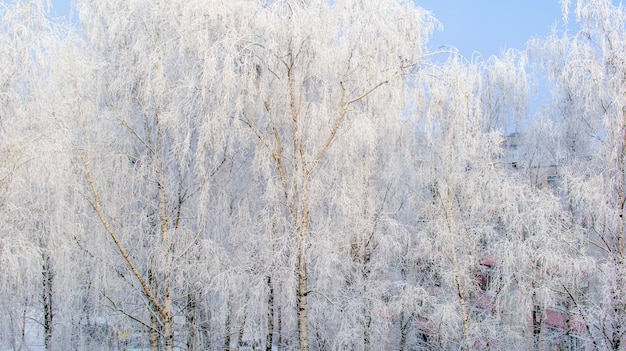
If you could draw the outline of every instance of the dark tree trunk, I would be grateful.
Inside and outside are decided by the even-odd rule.
[[[270,274],[266,278],[266,282],[268,286],[268,302],[267,300],[268,308],[268,316],[267,321],[268,327],[266,339],[266,350],[271,351],[273,342],[274,320],[275,309],[274,306],[274,291],[273,284]]]
[[[42,295],[44,314],[44,340],[45,350],[52,350],[51,341],[52,343],[53,325],[53,307],[52,303],[53,287],[53,281],[54,277],[51,260],[47,253],[43,253],[43,265],[42,269],[43,279],[43,288]]]

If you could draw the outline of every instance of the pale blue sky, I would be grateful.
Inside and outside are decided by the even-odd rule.
[[[457,47],[462,54],[469,58],[475,51],[481,53],[483,57],[500,54],[501,50],[510,48],[523,49],[527,40],[533,37],[548,35],[556,23],[562,28],[561,6],[558,0],[415,0],[416,4],[432,12],[443,25],[443,31],[435,33],[431,39],[430,47],[434,49],[442,45],[451,45]]]
[[[534,36],[544,36],[548,34],[555,23],[561,23],[561,17],[560,4],[558,0],[415,0],[417,5],[433,12],[435,16],[443,25],[443,31],[434,33],[429,46],[433,49],[443,45],[451,45],[457,47],[463,55],[469,58],[476,52],[481,53],[483,57],[500,54],[502,49],[510,48],[523,49],[526,41]],[[54,10],[59,15],[67,15],[70,10],[70,0],[51,0]]]

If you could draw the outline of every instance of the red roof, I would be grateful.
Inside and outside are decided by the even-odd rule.
[[[556,329],[565,329],[565,316],[564,312],[559,311],[551,309],[546,309],[545,312],[545,325]]]
[[[426,318],[421,317],[417,317],[417,324],[419,329],[425,333],[429,335],[434,335],[438,333],[437,329],[438,329],[435,323],[430,320]]]
[[[494,267],[498,265],[499,261],[499,257],[493,253],[489,253],[484,256],[480,262],[481,265],[488,267]]]
[[[581,315],[576,312],[572,312],[568,313],[552,309],[545,309],[545,325],[552,328],[564,330],[566,329],[566,320],[567,322],[567,327],[572,334],[581,335],[585,335],[587,331],[586,325]]]
[[[575,312],[571,312],[569,316],[570,317],[569,322],[569,327],[571,332],[577,335],[585,335],[587,332],[587,328],[585,323],[580,313]]]
[[[474,303],[476,307],[481,309],[488,310],[492,310],[493,308],[495,297],[490,295],[491,294],[484,293],[479,291],[475,293]]]

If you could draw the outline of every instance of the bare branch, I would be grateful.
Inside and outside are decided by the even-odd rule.
[[[146,297],[156,306],[159,311],[163,311],[163,307],[152,293],[143,277],[136,267],[133,261],[124,248],[116,233],[110,225],[103,212],[99,193],[97,189],[91,172],[90,165],[91,160],[89,156],[90,152],[90,145],[89,138],[86,131],[83,131],[87,140],[87,150],[84,156],[84,167],[87,179],[93,195],[94,196],[92,205],[99,219],[107,232],[115,244],[120,254],[124,259],[135,277],[136,277],[140,284]]]
[[[122,117],[119,111],[116,106],[112,103],[109,105],[111,105],[114,111],[117,120],[125,126],[141,143],[142,144],[149,150],[151,154],[155,154],[153,149],[139,134],[133,127],[129,125],[127,121],[123,118]]]

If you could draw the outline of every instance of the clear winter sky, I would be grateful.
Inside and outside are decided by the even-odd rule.
[[[502,49],[510,48],[523,49],[526,41],[533,36],[544,36],[548,34],[554,24],[561,21],[560,4],[558,0],[414,0],[417,5],[433,12],[435,16],[443,25],[443,31],[435,33],[431,39],[430,48],[434,49],[443,45],[451,45],[457,47],[464,56],[471,58],[474,53],[478,52],[486,58],[492,55],[498,55]],[[71,0],[52,0],[53,10],[58,16],[67,16],[70,12]]]
[[[558,0],[415,0],[417,5],[432,12],[443,25],[443,31],[434,33],[431,39],[430,48],[435,49],[442,45],[451,45],[457,47],[464,57],[471,58],[476,51],[486,58],[492,55],[498,55],[502,50],[511,48],[523,49],[527,40],[533,37],[548,35],[557,22],[559,29],[563,27],[562,21],[561,6]]]

